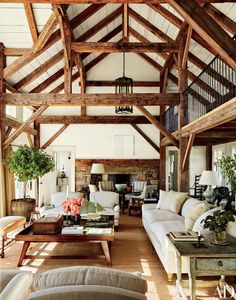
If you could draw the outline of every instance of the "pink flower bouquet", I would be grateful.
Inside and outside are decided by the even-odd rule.
[[[70,198],[64,201],[63,202],[61,206],[66,214],[68,214],[70,212],[72,216],[75,216],[80,214],[80,210],[84,200],[83,198],[77,199],[79,198]]]

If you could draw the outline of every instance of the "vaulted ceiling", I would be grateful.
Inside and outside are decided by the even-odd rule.
[[[69,74],[65,74],[72,64],[72,93],[114,92],[114,80],[122,75],[122,53],[116,53],[124,50],[118,49],[117,42],[125,42],[124,47],[126,52],[126,75],[134,79],[134,91],[143,92],[159,92],[160,82],[164,74],[168,71],[168,79],[167,92],[177,91],[177,52],[175,47],[185,35],[189,41],[189,48],[187,65],[189,72],[188,78],[190,83],[206,66],[218,52],[211,46],[195,31],[183,19],[171,6],[163,1],[155,1],[155,3],[133,3],[127,4],[117,3],[85,4],[70,4],[22,3],[0,3],[0,41],[4,43],[7,57],[7,66],[4,72],[8,90],[12,92],[31,93],[55,93],[68,92],[67,82]],[[216,1],[199,1],[207,13],[231,36],[236,32],[236,6],[235,1],[224,3],[213,3]],[[68,47],[72,47],[72,54],[68,51]]]

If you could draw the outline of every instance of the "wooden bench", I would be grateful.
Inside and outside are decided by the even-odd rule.
[[[0,235],[2,238],[2,245],[1,258],[4,258],[5,254],[4,251],[5,245],[6,240],[7,242],[7,234],[11,232],[21,226],[24,226],[26,222],[26,218],[21,216],[8,216],[0,218]]]

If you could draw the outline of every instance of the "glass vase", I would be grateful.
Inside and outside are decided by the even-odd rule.
[[[214,232],[214,238],[215,242],[219,243],[223,243],[225,242],[227,238],[227,234],[226,231],[223,231],[219,232]]]

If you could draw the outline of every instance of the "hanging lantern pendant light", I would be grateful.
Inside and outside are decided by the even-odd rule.
[[[133,82],[132,78],[129,78],[125,76],[125,52],[123,52],[123,76],[115,80],[115,93],[118,94],[128,94],[133,93]],[[118,114],[126,114],[133,113],[133,107],[131,106],[116,106],[115,111]]]

